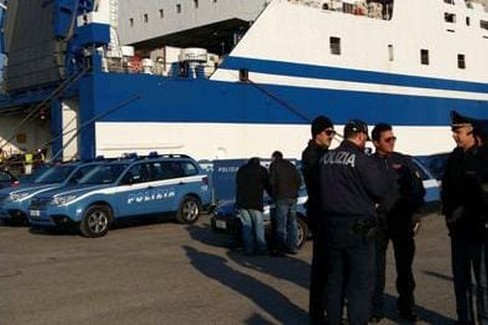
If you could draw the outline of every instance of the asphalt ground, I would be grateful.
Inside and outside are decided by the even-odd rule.
[[[311,241],[294,257],[245,256],[231,248],[234,241],[225,235],[212,233],[208,216],[203,216],[196,225],[186,226],[171,222],[153,223],[111,230],[104,238],[89,239],[73,234],[29,231],[27,228],[0,226],[0,324],[307,324],[308,294],[311,251]],[[442,216],[432,215],[424,219],[417,240],[417,252],[415,264],[417,311],[424,324],[454,324],[455,309],[451,275],[449,241]],[[388,255],[387,280],[386,318],[381,324],[400,323],[395,308],[395,270],[390,247]]]

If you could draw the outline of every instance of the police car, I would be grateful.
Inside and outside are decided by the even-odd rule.
[[[234,201],[225,201],[218,205],[214,211],[211,220],[211,227],[215,232],[226,233],[236,237],[240,242],[241,238],[241,222],[238,216]],[[297,247],[300,248],[305,244],[310,235],[306,213],[305,203],[307,199],[306,190],[303,188],[297,201],[297,218],[298,238]],[[270,200],[263,206],[263,217],[268,245],[269,244],[273,245],[273,231],[272,216],[275,212],[275,205]]]
[[[148,156],[140,157],[132,156],[105,164],[96,167],[80,180],[77,185],[43,193],[34,198],[29,208],[29,223],[35,227],[46,227],[76,225],[83,236],[90,237],[99,237],[105,235],[112,223],[124,218],[159,215],[166,213],[176,214],[176,219],[181,223],[194,223],[198,219],[201,209],[210,205],[212,201],[212,192],[207,174],[203,172],[196,161],[185,155],[160,155],[152,153]]]
[[[105,162],[104,158],[99,158],[96,160],[88,162],[79,161],[75,162],[59,163],[55,164],[44,171],[30,183],[13,188],[4,189],[0,191],[0,219],[6,224],[26,224],[28,219],[27,216],[29,206],[33,197],[41,193],[52,190],[75,184],[91,169],[96,166]]]

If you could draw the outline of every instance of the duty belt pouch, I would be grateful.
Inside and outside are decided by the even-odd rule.
[[[362,235],[369,235],[370,232],[375,229],[376,223],[376,221],[372,218],[360,218],[362,219],[357,219],[355,223],[353,225],[352,229],[354,233]]]

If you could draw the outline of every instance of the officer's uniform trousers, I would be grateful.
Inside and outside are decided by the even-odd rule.
[[[326,290],[326,305],[328,324],[332,325],[341,324],[342,316],[343,299],[347,299],[347,314],[350,325],[365,325],[368,319],[375,271],[375,252],[374,239],[369,237],[367,231],[359,231],[355,230],[357,223],[368,218],[344,217],[329,216],[327,223],[326,239],[327,243],[328,274]]]

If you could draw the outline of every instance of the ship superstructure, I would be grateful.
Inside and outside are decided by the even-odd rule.
[[[82,74],[63,94],[50,100],[52,134],[64,133],[68,119],[59,113],[61,107],[70,106],[76,119],[77,153],[83,157],[91,157],[98,154],[115,155],[129,151],[185,152],[201,159],[267,156],[274,150],[282,150],[286,156],[298,158],[309,137],[309,121],[319,114],[329,115],[340,128],[350,118],[361,118],[372,124],[382,121],[392,123],[399,137],[398,149],[414,155],[422,155],[448,151],[453,147],[449,127],[449,112],[455,109],[465,114],[482,118],[488,118],[488,64],[484,58],[488,52],[488,6],[481,2],[452,0],[416,0],[374,1],[350,3],[346,1],[301,1],[273,0],[242,30],[229,51],[220,51],[213,44],[206,49],[199,38],[196,47],[191,47],[181,32],[172,44],[159,44],[164,38],[155,34],[133,42],[131,47],[121,47],[120,55],[108,54],[107,24],[91,25],[97,20],[83,19],[85,13],[77,15],[77,24],[72,36],[76,41],[74,48],[69,41],[66,68],[68,73],[60,78],[62,83]],[[65,145],[59,140],[51,142],[56,152]],[[19,89],[17,100],[26,91]],[[158,44],[150,45],[155,38]]]

